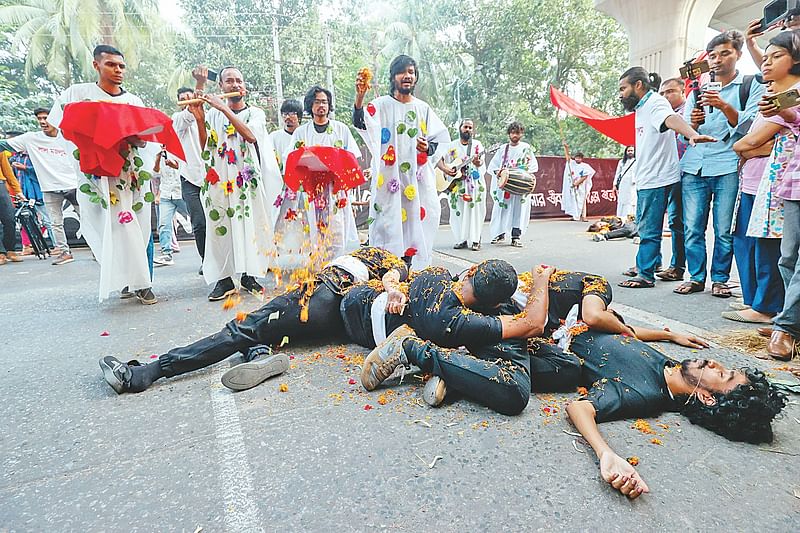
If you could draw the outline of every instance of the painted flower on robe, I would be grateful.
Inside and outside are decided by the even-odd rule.
[[[391,137],[391,131],[387,128],[382,128],[381,133],[381,144],[384,144],[388,143]]]
[[[245,182],[250,182],[255,176],[255,169],[252,165],[244,164],[240,172]]]
[[[426,211],[424,207],[420,206],[420,219],[421,221],[425,219],[426,217]]]
[[[133,214],[129,211],[122,211],[118,213],[118,222],[121,224],[127,224],[133,221]]]
[[[473,201],[473,197],[469,194],[464,194],[463,193],[462,198],[465,202],[469,203]]]
[[[415,199],[417,195],[417,191],[415,186],[413,185],[407,185],[404,190],[404,194],[406,198],[410,201],[412,201]]]
[[[388,184],[388,189],[390,193],[397,193],[400,189],[400,182],[396,179],[392,179]]]
[[[377,179],[377,187],[379,188],[383,186],[385,179],[383,174],[381,173],[379,173]]]
[[[279,208],[280,208],[283,202],[284,198],[283,196],[279,195],[276,198],[275,202],[273,204],[274,207]]]
[[[221,185],[225,194],[228,195],[234,192],[234,181],[232,180],[228,180],[224,182]]]
[[[389,166],[394,165],[396,161],[396,156],[395,149],[393,145],[389,145],[386,152],[382,157],[382,159],[388,167]]]
[[[239,172],[236,177],[235,182],[236,180],[236,185],[238,188],[242,188],[244,184],[244,178],[241,172]]]
[[[327,223],[323,220],[318,220],[316,225],[319,232],[324,232],[327,228],[328,227]]]
[[[301,140],[297,140],[294,147],[296,149],[302,148],[304,145],[305,147],[305,141]]]
[[[413,247],[410,247],[405,250],[404,254],[404,257],[412,257],[416,255],[417,253],[417,249]]]
[[[234,126],[232,125],[234,124],[228,124],[225,129],[226,135],[230,136],[234,135],[236,131]]]
[[[287,188],[286,190],[285,197],[286,198],[291,201],[295,201],[297,198],[297,194],[296,192],[292,190]],[[307,205],[306,203],[306,207],[307,209]]]
[[[376,110],[375,106],[371,103],[369,103],[366,108],[370,116],[374,116],[376,112]]]
[[[314,202],[316,209],[320,210],[324,210],[327,207],[328,203],[326,196],[319,194],[314,198]]]
[[[337,200],[336,205],[337,208],[342,209],[346,207],[347,205],[347,199],[345,198],[341,198]]]
[[[215,129],[211,129],[209,133],[209,140],[212,147],[217,145],[218,143],[218,137],[217,133]]]
[[[427,124],[425,120],[424,119],[420,119],[419,124],[419,128],[422,135],[425,136],[427,135]]]
[[[119,198],[115,192],[113,191],[109,191],[109,200],[111,204],[111,205],[115,205],[119,202]]]
[[[224,142],[217,148],[217,154],[220,158],[224,157],[227,150],[227,144],[228,143]]]
[[[407,220],[407,212],[405,208],[401,208],[401,220],[404,224]]]
[[[297,220],[298,212],[292,209],[288,209],[285,215],[285,219],[291,221]]]
[[[506,200],[510,198],[511,196],[511,195],[508,191],[504,192],[504,199],[506,199]]]
[[[416,158],[417,163],[420,167],[421,166],[426,164],[428,160],[428,154],[425,152],[418,152]]]
[[[237,160],[235,151],[233,149],[229,149],[226,153],[226,157],[227,163],[232,165],[236,163]]]
[[[219,182],[220,181],[220,177],[214,168],[209,168],[207,171],[206,177],[205,179],[209,184],[213,185]]]

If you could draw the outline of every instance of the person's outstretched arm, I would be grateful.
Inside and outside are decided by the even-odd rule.
[[[537,337],[543,333],[546,322],[549,303],[549,279],[556,269],[551,266],[545,267],[540,265],[532,270],[533,278],[533,286],[525,308],[522,313],[515,315],[503,315],[499,316],[502,326],[502,339]]]
[[[601,435],[596,423],[596,411],[594,406],[590,401],[578,400],[569,404],[566,409],[568,416],[573,424],[594,450],[600,462],[600,470],[602,478],[614,488],[629,498],[634,499],[644,493],[648,493],[649,489],[633,466],[614,452]]]

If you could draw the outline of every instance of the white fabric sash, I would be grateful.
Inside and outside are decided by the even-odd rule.
[[[355,281],[360,282],[365,282],[369,280],[369,269],[361,261],[350,255],[338,256],[330,262],[329,265],[340,267],[355,277]]]
[[[376,346],[382,342],[387,338],[385,318],[386,314],[386,309],[388,302],[388,292],[382,292],[374,301],[371,308],[371,320],[373,335],[376,345]]]

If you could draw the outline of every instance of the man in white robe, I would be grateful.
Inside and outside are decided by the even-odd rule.
[[[491,244],[499,244],[505,241],[506,234],[511,232],[511,245],[515,247],[522,247],[521,236],[526,232],[530,219],[531,205],[529,195],[516,195],[504,190],[499,187],[499,174],[502,169],[521,169],[533,174],[538,170],[538,163],[535,157],[531,146],[521,140],[525,130],[522,124],[515,121],[508,126],[507,131],[509,142],[500,146],[493,157],[487,170],[491,177],[491,183],[490,190],[494,204],[492,210],[490,225]]]
[[[436,149],[439,145],[450,142],[449,134],[445,126],[429,105],[412,95],[419,77],[416,62],[409,56],[401,55],[394,59],[389,67],[390,94],[376,98],[364,107],[364,98],[369,87],[360,73],[356,81],[356,97],[353,116],[354,125],[361,133],[372,155],[370,211],[368,222],[370,245],[386,249],[410,262],[413,270],[424,268],[431,263],[433,245],[438,227],[441,208],[435,184],[434,166],[436,162]]]
[[[474,131],[474,121],[468,118],[462,120],[459,129],[459,138],[439,149],[444,152],[438,166],[449,178],[455,178],[451,186],[449,198],[450,204],[450,224],[455,240],[454,249],[463,249],[469,247],[475,252],[481,249],[481,235],[486,212],[486,188],[484,178],[486,171],[484,160],[484,148],[481,142],[473,139]]]
[[[120,291],[123,298],[135,295],[142,304],[153,304],[158,301],[152,290],[152,264],[148,259],[148,247],[151,237],[151,204],[154,198],[150,190],[149,180],[151,176],[137,152],[147,144],[135,137],[130,137],[125,166],[119,176],[95,176],[81,172],[76,160],[82,233],[100,266],[99,300],[106,300],[112,291]],[[69,103],[85,101],[104,101],[144,107],[142,100],[122,89],[126,65],[122,53],[109,45],[99,45],[94,50],[93,68],[98,72],[98,82],[72,85],[56,98],[47,120],[58,128],[63,120],[63,109]],[[132,173],[137,179],[131,179]]]
[[[207,137],[203,154],[207,171],[201,194],[207,214],[206,243],[203,271],[207,283],[217,283],[209,296],[210,301],[221,300],[237,291],[233,277],[240,274],[241,287],[250,292],[259,294],[264,290],[254,277],[265,277],[275,255],[273,231],[274,221],[272,206],[280,191],[282,182],[275,157],[272,143],[267,133],[265,113],[259,108],[248,105],[243,96],[228,97],[226,102],[216,95],[204,95],[203,99],[213,108],[205,114]],[[218,74],[221,93],[245,92],[246,88],[242,73],[236,67],[224,67]],[[205,67],[197,67],[193,74],[197,82],[196,92],[203,91],[208,72]]]
[[[635,217],[636,211],[635,166],[636,160],[634,146],[626,146],[624,157],[619,162],[616,169],[613,187],[616,193],[617,203],[617,209],[616,216],[620,218],[625,222],[630,215]]]
[[[588,163],[583,162],[583,153],[577,152],[570,161],[566,164],[563,178],[562,197],[562,210],[576,221],[586,221],[584,210],[587,197],[592,188],[592,178],[596,172]]]
[[[304,200],[308,205],[307,211],[312,245],[316,248],[313,254],[313,265],[320,266],[331,258],[347,254],[360,246],[354,215],[348,191],[343,191],[333,194],[331,186],[327,186],[312,199]],[[328,118],[332,107],[332,94],[328,90],[315,85],[307,93],[304,99],[304,109],[313,119],[295,129],[292,139],[292,148],[296,149],[306,146],[325,146],[338,148],[348,151],[357,159],[361,159],[361,153],[348,126],[341,122]]]

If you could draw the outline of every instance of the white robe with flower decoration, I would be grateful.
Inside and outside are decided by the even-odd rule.
[[[442,158],[443,162],[449,166],[473,158],[476,154],[481,156],[481,165],[477,168],[470,162],[464,169],[465,177],[457,180],[454,187],[449,196],[450,208],[450,223],[456,245],[465,242],[469,245],[481,242],[481,236],[486,213],[486,188],[484,178],[486,167],[484,163],[483,146],[479,141],[473,139],[471,146],[462,144],[461,139],[457,139],[444,148]],[[460,169],[458,176],[463,175]],[[470,153],[466,154],[469,146]]]
[[[531,204],[529,195],[513,195],[500,188],[496,171],[506,168],[521,168],[532,174],[538,170],[538,163],[529,144],[524,142],[519,142],[515,147],[508,144],[501,145],[492,158],[487,170],[491,175],[491,182],[490,189],[494,203],[492,209],[490,224],[490,237],[493,239],[505,233],[507,238],[511,238],[511,233],[514,228],[520,229],[520,235],[524,235],[530,221]]]
[[[587,197],[592,188],[592,178],[596,172],[591,166],[584,162],[579,163],[571,159],[565,166],[563,178],[562,195],[562,210],[576,221],[581,219]],[[583,176],[588,176],[579,186],[573,188],[572,184]]]
[[[119,176],[112,177],[87,175],[81,172],[77,160],[74,167],[78,180],[81,232],[100,266],[99,297],[100,301],[107,299],[112,291],[120,291],[127,286],[130,291],[151,287],[152,283],[146,251],[151,235],[151,198],[149,179],[153,169],[145,167],[136,147],[130,147],[126,164]],[[63,107],[69,103],[85,101],[99,101],[128,104],[143,107],[142,99],[127,92],[114,96],[108,94],[95,83],[73,84],[56,99],[47,121],[58,128],[63,118]]]
[[[295,207],[298,211],[302,209],[307,220],[310,242],[317,250],[315,263],[320,263],[347,253],[358,248],[360,244],[355,219],[348,192],[343,190],[333,195],[331,188],[327,188],[322,194],[318,194],[313,201],[309,201],[306,193],[293,193],[287,190],[284,201],[291,203],[293,198]],[[352,153],[358,160],[362,156],[354,137],[346,124],[335,120],[330,120],[326,130],[321,133],[317,132],[312,121],[298,127],[293,133],[290,151],[306,146],[324,146],[340,148]],[[287,211],[281,204],[281,212],[285,219]]]
[[[430,265],[441,209],[435,183],[434,166],[436,157],[430,157],[416,150],[417,139],[422,136],[439,145],[451,142],[445,126],[428,104],[416,98],[408,103],[402,103],[390,96],[381,96],[365,106],[364,115],[366,128],[362,134],[372,155],[372,174],[369,227],[370,245],[386,249],[399,256],[412,256],[412,269],[420,269]]]
[[[266,129],[266,116],[260,108],[248,107],[236,116],[250,128],[256,139],[256,144],[248,143],[235,131],[223,113],[215,109],[210,110],[205,117],[209,127],[209,138],[204,155],[207,168],[206,180],[201,189],[201,197],[206,215],[206,248],[202,271],[206,282],[210,284],[231,276],[237,282],[236,275],[244,273],[258,277],[265,276],[272,263],[275,253],[273,230],[274,222],[272,204],[280,191],[281,179],[272,144]]]

